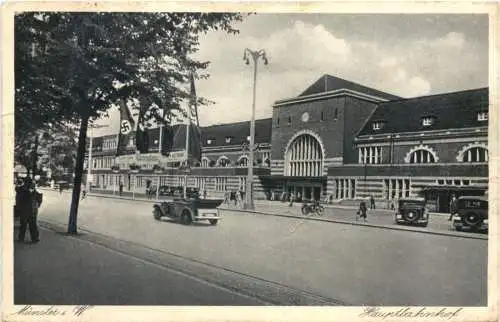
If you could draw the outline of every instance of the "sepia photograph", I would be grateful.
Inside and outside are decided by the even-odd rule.
[[[492,249],[489,225],[490,159],[493,112],[491,38],[492,15],[488,13],[432,13],[258,12],[246,10],[219,10],[125,11],[117,6],[115,10],[19,10],[12,14],[12,60],[6,70],[12,70],[10,111],[2,107],[2,126],[4,153],[2,192],[4,256],[12,258],[11,277],[4,268],[3,280],[10,278],[12,320],[39,318],[79,318],[101,306],[176,307],[246,307],[359,308],[354,317],[370,320],[410,319],[459,320],[467,308],[486,310],[496,299],[491,297]]]

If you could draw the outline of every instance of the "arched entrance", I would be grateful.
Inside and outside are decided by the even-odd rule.
[[[312,200],[310,199],[320,200],[323,186],[322,180],[317,180],[323,176],[324,149],[318,136],[311,132],[304,131],[296,134],[289,142],[285,155],[285,176],[290,178],[287,185],[288,192],[297,194],[304,199]]]

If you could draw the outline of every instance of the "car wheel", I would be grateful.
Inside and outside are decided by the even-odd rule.
[[[301,209],[303,215],[307,215],[308,211],[308,207],[307,205],[303,205]]]
[[[428,226],[428,223],[422,223],[420,226],[425,228],[426,227]]]
[[[324,212],[324,207],[322,206],[318,206],[317,210],[317,214],[320,216],[322,216]]]
[[[161,220],[161,211],[157,208],[155,208],[154,211],[154,219],[157,220]]]
[[[209,219],[209,223],[212,225],[217,225],[218,221],[217,219]]]
[[[456,225],[455,230],[460,232],[461,231],[463,230],[461,226],[457,226]]]
[[[185,225],[189,225],[193,222],[192,221],[191,215],[189,210],[185,209],[186,210],[183,210],[181,217],[181,222]]]
[[[466,224],[472,228],[474,228],[476,227],[481,223],[482,219],[481,215],[473,212],[467,212],[462,218],[462,219]]]
[[[405,219],[407,221],[411,223],[416,222],[414,221],[418,220],[418,214],[414,211],[408,211],[404,213],[403,216]]]

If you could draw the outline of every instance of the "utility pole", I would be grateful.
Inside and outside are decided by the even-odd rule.
[[[256,95],[257,69],[259,57],[263,60],[265,65],[267,65],[268,61],[264,50],[253,51],[247,48],[244,51],[244,56],[243,58],[248,66],[250,63],[249,57],[251,57],[254,63],[253,84],[252,116],[250,124],[250,131],[249,154],[249,161],[248,166],[246,188],[245,199],[245,203],[244,208],[250,210],[254,209],[253,194],[253,165],[254,161],[255,141],[255,115]]]

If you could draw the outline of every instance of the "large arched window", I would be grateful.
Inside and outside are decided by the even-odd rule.
[[[462,162],[488,162],[488,151],[486,148],[479,146],[475,147],[473,147],[468,149],[463,152],[463,155]]]
[[[433,150],[433,149],[427,146],[420,145],[420,146],[415,147],[409,151],[405,158],[405,162],[408,163],[413,164],[434,163],[438,162],[438,158],[436,154]]]
[[[436,161],[434,156],[430,151],[423,149],[418,149],[420,150],[413,151],[411,155],[410,154],[410,159],[409,163],[435,163]]]
[[[316,137],[308,133],[303,133],[294,138],[292,142],[288,146],[285,156],[285,175],[290,176],[322,176],[323,170],[323,161],[324,155],[321,143],[319,141]]]
[[[211,160],[206,157],[203,157],[202,159],[201,166],[204,167],[209,167],[210,163]]]
[[[221,156],[217,161],[217,166],[222,167],[229,167],[231,164],[230,160],[225,156]]]
[[[248,157],[245,155],[241,156],[240,156],[237,162],[237,165],[243,167],[248,166]]]

